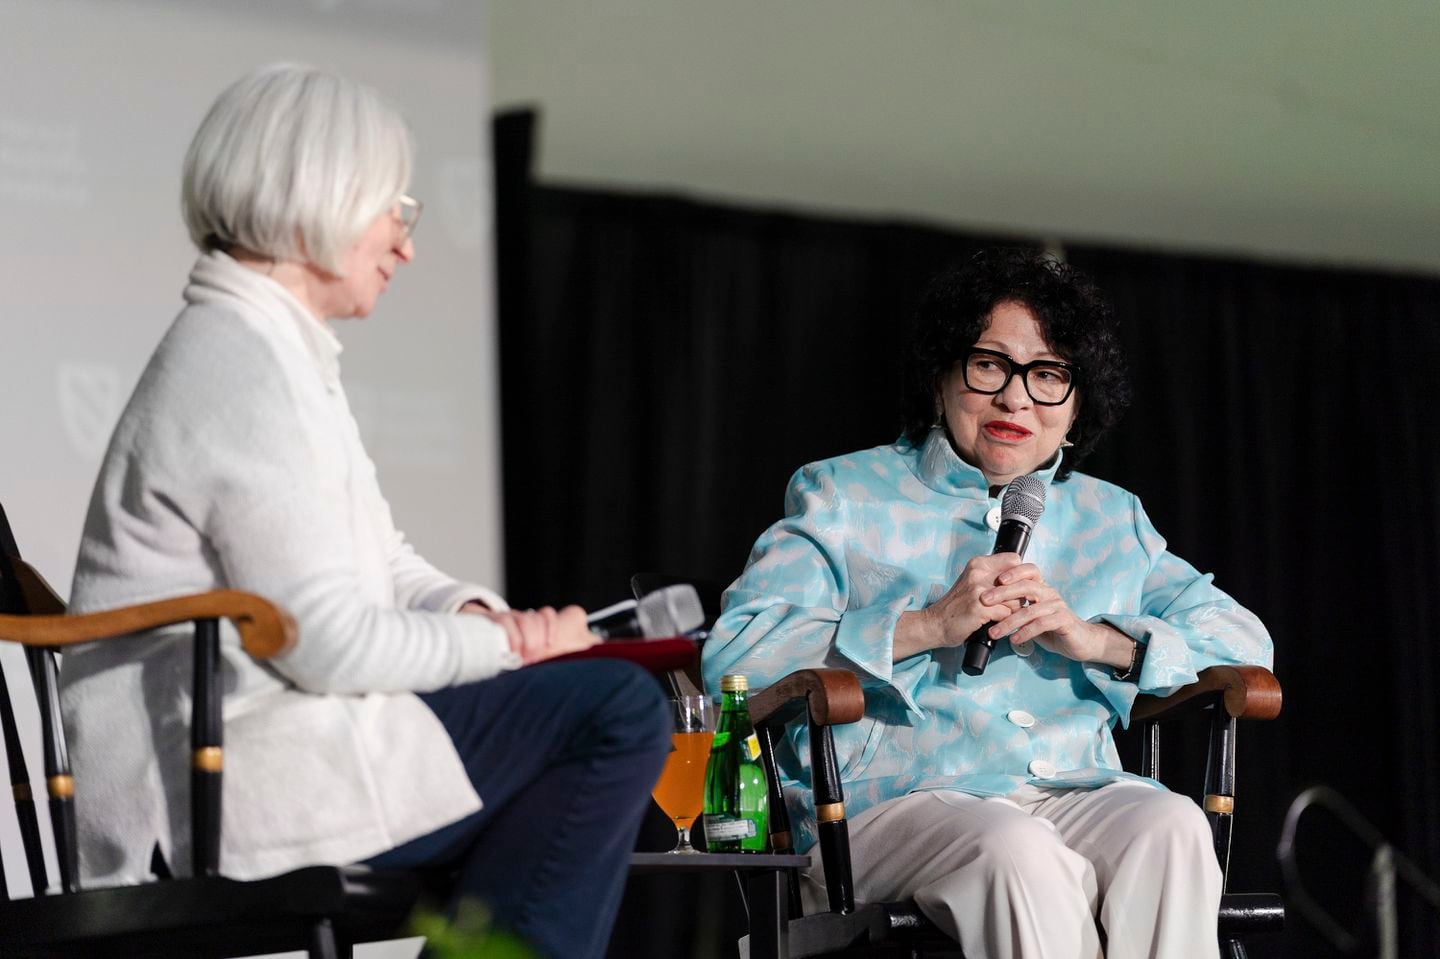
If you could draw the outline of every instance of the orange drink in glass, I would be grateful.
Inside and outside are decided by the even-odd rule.
[[[672,734],[672,748],[653,792],[654,800],[676,825],[678,841],[671,853],[686,854],[695,852],[689,841],[689,831],[695,818],[702,812],[705,771],[714,734],[713,707],[708,698],[702,695],[675,697],[670,703],[674,726]]]

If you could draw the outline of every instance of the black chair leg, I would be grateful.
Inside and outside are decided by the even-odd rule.
[[[332,923],[328,918],[322,918],[313,923],[310,927],[309,932],[308,953],[309,959],[341,959],[334,934]]]
[[[779,870],[764,870],[751,873],[746,882],[749,918],[749,959],[786,959],[789,953],[788,938],[788,886],[785,878]]]
[[[1221,952],[1224,959],[1247,959],[1247,952],[1242,941],[1238,939],[1225,939],[1221,941]]]

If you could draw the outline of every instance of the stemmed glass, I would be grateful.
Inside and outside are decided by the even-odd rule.
[[[654,800],[676,825],[679,840],[671,854],[693,854],[697,852],[691,845],[689,835],[694,821],[703,809],[704,777],[714,732],[714,706],[704,695],[685,695],[672,698],[669,703],[674,726],[672,734],[672,748],[653,792]]]

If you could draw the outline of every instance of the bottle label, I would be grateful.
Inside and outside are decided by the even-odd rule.
[[[741,840],[757,836],[756,822],[746,819],[737,819],[713,815],[704,815],[705,838],[707,843]]]
[[[748,755],[751,760],[758,760],[760,756],[760,745],[757,734],[752,733],[745,741],[746,748]]]

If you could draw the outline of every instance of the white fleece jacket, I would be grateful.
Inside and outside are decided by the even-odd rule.
[[[299,644],[268,664],[249,658],[227,622],[222,632],[225,730],[222,872],[240,879],[272,874],[307,864],[356,862],[478,810],[480,803],[441,724],[413,693],[489,677],[519,664],[499,627],[480,617],[452,615],[467,599],[505,608],[490,590],[454,581],[419,558],[394,526],[339,381],[339,340],[280,285],[216,252],[198,259],[184,294],[187,304],[159,344],[115,430],[88,509],[71,598],[72,611],[87,612],[217,588],[253,591],[286,607],[299,623]],[[180,627],[74,649],[63,658],[62,703],[76,779],[82,875],[100,885],[148,880],[151,848],[158,840],[173,869],[189,867],[188,738],[193,629]]]

